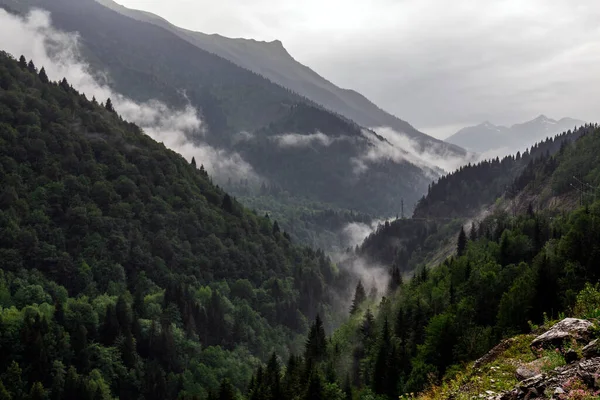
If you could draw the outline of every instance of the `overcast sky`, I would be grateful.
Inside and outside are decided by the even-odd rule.
[[[522,122],[542,114],[555,118],[568,116],[589,121],[600,121],[600,1],[594,0],[314,0],[116,0],[126,6],[153,12],[182,27],[208,33],[270,41],[278,38],[293,56],[339,86],[357,90],[388,111],[408,121],[421,130],[438,137],[445,137],[462,127],[488,120],[499,125]]]

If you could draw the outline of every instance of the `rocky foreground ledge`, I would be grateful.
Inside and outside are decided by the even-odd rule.
[[[572,318],[567,318],[554,325],[551,329],[534,339],[531,344],[532,351],[536,352],[545,349],[554,349],[563,354],[567,364],[545,373],[536,373],[536,367],[532,363],[520,366],[515,372],[520,382],[514,389],[498,394],[487,394],[479,396],[488,400],[525,400],[544,399],[577,400],[600,399],[600,344],[597,339],[592,341],[594,326],[590,321]],[[495,349],[475,363],[477,364],[485,364],[489,358],[493,358]]]

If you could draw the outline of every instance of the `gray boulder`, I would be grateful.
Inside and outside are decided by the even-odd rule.
[[[598,343],[598,339],[596,339],[586,345],[582,350],[582,353],[585,358],[591,358],[600,356],[600,344]]]
[[[591,330],[594,325],[590,322],[585,320],[573,318],[566,318],[555,325],[548,331],[534,339],[531,344],[531,348],[538,348],[561,347],[564,341],[573,339],[580,342],[588,342],[591,338]]]

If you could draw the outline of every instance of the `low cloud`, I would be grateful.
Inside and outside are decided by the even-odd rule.
[[[317,133],[307,135],[301,134],[291,133],[274,136],[274,139],[281,148],[308,147],[315,144],[327,147],[331,145],[335,141],[340,139],[336,138],[332,138],[328,136],[321,132],[315,132]]]
[[[385,160],[390,160],[397,163],[407,162],[415,165],[421,168],[427,173],[430,178],[434,179],[444,172],[451,172],[475,159],[475,155],[469,154],[464,157],[457,157],[444,151],[444,144],[436,144],[430,145],[423,151],[419,143],[402,133],[396,131],[388,127],[380,127],[371,129],[386,140],[384,141],[378,140],[368,131],[363,132],[364,136],[371,141],[371,146],[367,152],[353,160],[355,167],[355,173],[362,173],[368,169],[370,163],[376,163]]]
[[[345,241],[345,247],[351,247],[353,248],[358,245],[361,245],[368,236],[375,232],[379,225],[383,223],[383,220],[375,220],[368,224],[364,223],[353,222],[348,224],[342,229],[341,234]]]
[[[110,98],[116,111],[126,120],[136,123],[151,137],[190,160],[194,156],[198,164],[203,164],[207,170],[218,179],[226,179],[231,177],[258,178],[250,166],[238,153],[231,154],[223,150],[216,149],[204,143],[191,142],[190,137],[201,138],[206,129],[196,109],[190,106],[180,109],[173,109],[161,102],[154,100],[138,103],[114,91],[108,84],[108,76],[93,71],[88,64],[81,59],[79,48],[79,39],[77,35],[59,31],[53,28],[50,16],[46,11],[34,10],[25,17],[13,16],[0,8],[0,47],[17,58],[22,55],[34,62],[38,68],[44,67],[50,79],[59,80],[66,78],[75,89],[86,94],[87,98],[95,97],[99,102]]]

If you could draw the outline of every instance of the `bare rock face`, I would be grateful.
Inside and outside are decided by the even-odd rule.
[[[582,353],[585,358],[599,357],[600,355],[600,344],[597,338],[587,345],[582,349]]]
[[[573,339],[579,342],[588,342],[591,338],[591,329],[594,325],[590,322],[585,320],[573,318],[566,318],[555,325],[549,330],[532,341],[531,346],[533,348],[539,348],[560,347],[565,340]]]
[[[515,373],[516,378],[520,381],[522,381],[533,377],[537,375],[537,372],[533,369],[526,366],[521,366],[519,367],[518,367]]]

